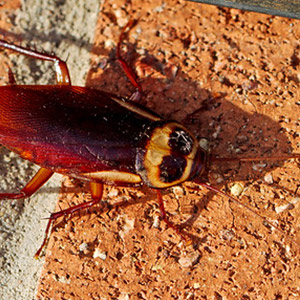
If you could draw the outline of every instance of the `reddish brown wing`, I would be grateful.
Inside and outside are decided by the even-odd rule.
[[[82,87],[66,86],[5,86],[0,88],[0,143],[6,147],[16,152],[27,159],[51,170],[75,176],[81,173],[108,170],[116,170],[130,172],[134,172],[136,151],[140,146],[141,137],[146,127],[150,125],[152,121],[142,115],[134,113],[111,99],[111,95],[103,92]]]

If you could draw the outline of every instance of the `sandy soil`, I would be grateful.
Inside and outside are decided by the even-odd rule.
[[[164,191],[164,198],[171,220],[193,236],[193,245],[188,245],[171,229],[159,220],[159,211],[155,194],[147,189],[130,189],[106,187],[104,199],[114,206],[111,211],[96,209],[61,221],[54,230],[49,243],[37,296],[38,299],[299,299],[299,204],[295,191],[300,182],[299,162],[293,160],[285,161],[245,163],[228,162],[212,164],[209,177],[212,184],[229,193],[233,183],[240,183],[245,187],[238,199],[258,213],[255,213],[191,183]],[[107,1],[99,8],[97,26],[91,26],[88,33],[93,36],[89,51],[90,64],[86,79],[86,85],[127,96],[134,91],[115,58],[115,49],[121,29],[131,17],[139,20],[124,42],[124,57],[136,70],[145,91],[144,104],[165,117],[182,121],[200,138],[205,137],[209,142],[211,154],[223,157],[252,157],[283,156],[300,151],[299,84],[299,21],[180,1],[144,1],[142,8],[139,2]],[[65,178],[59,198],[59,207],[64,208],[87,200],[88,186]],[[70,54],[72,63],[71,75],[74,81],[83,62]],[[47,38],[56,42],[71,35],[45,34]],[[62,2],[60,18],[68,20],[68,11]],[[258,214],[280,228],[282,232],[269,227]],[[71,52],[89,46],[74,42]],[[86,29],[78,15],[77,31]]]

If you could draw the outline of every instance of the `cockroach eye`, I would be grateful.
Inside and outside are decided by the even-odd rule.
[[[170,135],[168,144],[170,147],[172,151],[186,155],[190,154],[193,148],[193,139],[187,132],[180,128],[175,128],[173,132]]]

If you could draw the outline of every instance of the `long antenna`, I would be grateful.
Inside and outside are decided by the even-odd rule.
[[[293,159],[300,159],[300,153],[293,153],[293,154],[286,156],[281,156],[263,157],[247,157],[243,158],[235,157],[216,157],[212,156],[208,159],[213,162],[218,161],[223,161],[221,162],[228,161],[238,161],[242,162],[261,161],[277,161]]]
[[[274,228],[275,229],[299,247],[300,245],[298,242],[293,239],[288,235],[281,229],[276,225],[272,224],[268,219],[255,211],[255,210],[248,206],[244,204],[237,199],[228,194],[227,194],[219,189],[210,185],[206,183],[201,182],[196,180],[194,182],[216,193],[226,197],[235,203],[245,208],[250,211],[254,214],[260,218],[268,225]],[[196,188],[189,187],[189,188],[195,190],[199,190]]]

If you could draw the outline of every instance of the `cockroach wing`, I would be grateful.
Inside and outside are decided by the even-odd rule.
[[[89,174],[101,171],[110,171],[134,173],[136,153],[139,149],[142,135],[146,128],[159,118],[133,105],[128,109],[127,104],[121,99],[104,92],[83,87],[67,86],[26,86],[17,85],[13,86],[4,86],[0,88],[0,143],[6,147],[18,153],[22,157],[50,170],[77,177],[82,177],[82,174]]]

